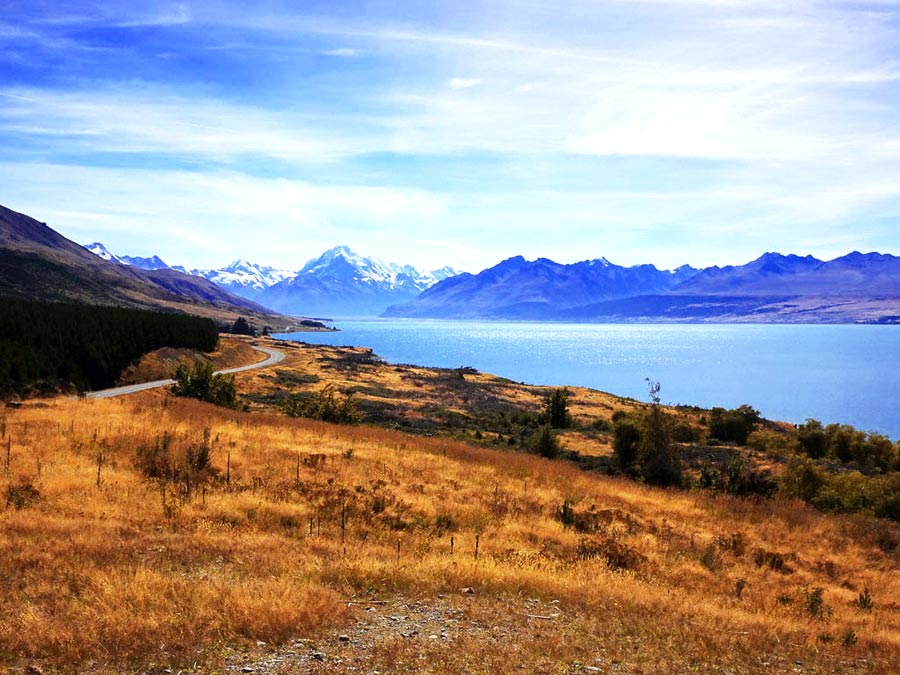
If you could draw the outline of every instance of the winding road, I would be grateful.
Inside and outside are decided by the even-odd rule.
[[[125,395],[174,384],[174,379],[161,380],[112,388],[86,393],[86,398],[107,398]],[[251,345],[251,348],[267,354],[268,358],[260,362],[216,371],[215,374],[231,374],[265,367],[276,364],[284,360],[285,354],[279,350]]]

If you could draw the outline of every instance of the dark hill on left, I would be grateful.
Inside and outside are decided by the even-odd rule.
[[[102,259],[35,219],[0,205],[0,297],[28,300],[70,302],[183,312],[211,318],[221,322],[232,322],[239,316],[245,316],[254,324],[276,327],[286,326],[290,320],[253,302],[229,293],[209,281],[170,270],[147,271],[128,266],[118,265]]]

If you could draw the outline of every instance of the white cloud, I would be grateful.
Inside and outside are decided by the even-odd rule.
[[[233,172],[208,173],[91,168],[46,164],[6,164],[0,164],[4,180],[0,190],[0,203],[38,218],[79,243],[100,240],[126,254],[158,254],[168,262],[202,267],[223,264],[240,255],[264,263],[297,268],[314,253],[344,241],[358,242],[387,259],[397,259],[397,252],[415,248],[415,233],[427,233],[432,224],[444,221],[448,207],[446,197],[423,190],[355,185],[322,186],[299,180],[257,178]]]
[[[448,82],[448,86],[452,89],[465,89],[478,86],[482,84],[482,80],[478,78],[469,78],[453,77]]]
[[[0,96],[9,102],[0,108],[0,133],[28,137],[39,140],[43,136],[53,137],[54,150],[125,153],[172,153],[225,161],[247,153],[295,161],[331,161],[356,153],[355,139],[312,127],[286,113],[280,113],[208,99],[179,97],[159,88],[130,88],[126,91],[106,90],[87,92],[50,92],[34,89],[0,91]]]
[[[360,51],[356,49],[352,48],[334,48],[336,49],[325,50],[323,54],[331,56],[347,58],[354,58],[360,56]]]

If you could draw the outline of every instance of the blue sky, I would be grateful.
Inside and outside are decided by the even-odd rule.
[[[36,217],[78,242],[102,241],[119,254],[158,254],[170,262],[211,268],[240,257],[293,269],[331,245],[347,243],[359,252],[428,268],[447,265],[474,272],[515,254],[569,262],[603,256],[619,264],[656,263],[659,267],[743,263],[770,249],[832,258],[855,249],[900,253],[900,2],[819,0],[664,0],[444,2],[0,2],[0,203]]]

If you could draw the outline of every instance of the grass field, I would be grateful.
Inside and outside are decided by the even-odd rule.
[[[892,673],[900,660],[900,527],[873,518],[823,515],[794,500],[751,500],[702,492],[666,491],[580,469],[571,462],[546,460],[505,446],[481,447],[452,438],[415,436],[371,426],[336,426],[267,412],[279,387],[318,387],[332,376],[382,402],[405,401],[397,414],[408,422],[434,404],[463,415],[480,402],[445,394],[460,383],[444,372],[369,363],[335,364],[345,356],[323,349],[292,347],[282,365],[237,375],[238,389],[254,394],[254,412],[234,412],[156,391],[111,400],[56,400],[0,411],[0,495],[0,660],[13,673],[33,664],[49,672],[155,672],[164,667],[214,672],[304,638],[316,645],[339,645],[336,635],[369,626],[377,637],[370,649],[320,661],[301,662],[322,672],[516,673],[521,672],[717,672]],[[379,607],[414,602],[451,627],[437,639],[404,635],[377,622]],[[485,405],[538,406],[543,393],[480,374],[463,377],[494,386]],[[640,403],[575,391],[573,411],[584,418]],[[303,672],[288,659],[271,672]]]

